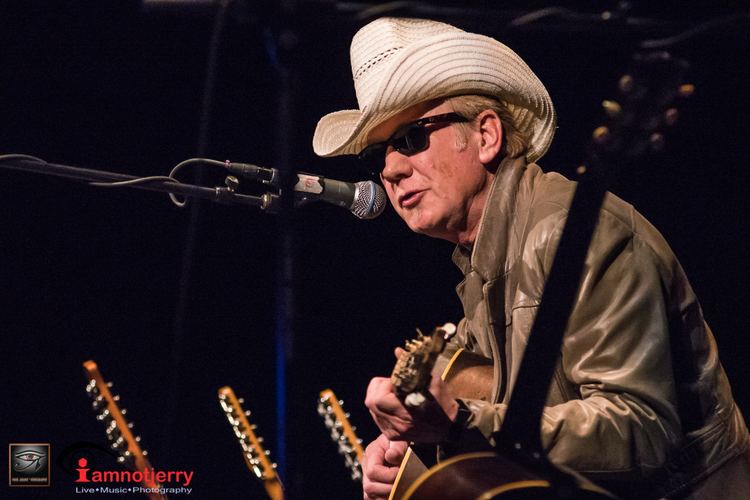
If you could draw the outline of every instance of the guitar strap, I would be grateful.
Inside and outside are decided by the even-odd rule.
[[[495,437],[500,453],[512,456],[531,468],[543,468],[546,474],[555,470],[548,462],[541,443],[540,425],[542,414],[567,324],[581,280],[586,255],[596,227],[599,212],[606,192],[603,179],[590,170],[580,177],[573,197],[565,225],[544,290],[540,306],[531,331],[502,427]]]

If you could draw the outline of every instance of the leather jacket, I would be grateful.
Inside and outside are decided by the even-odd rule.
[[[569,467],[622,496],[693,498],[711,498],[718,489],[735,486],[731,498],[750,498],[750,436],[718,357],[717,346],[683,270],[662,235],[630,205],[608,192],[586,259],[583,280],[575,301],[548,396],[541,427],[542,442],[552,462]],[[520,158],[502,161],[488,196],[473,249],[457,246],[453,259],[466,278],[456,287],[465,315],[445,357],[459,346],[493,360],[492,400],[462,399],[471,412],[465,427],[478,429],[489,441],[500,428],[521,359],[563,227],[575,184],[557,173],[547,173]]]

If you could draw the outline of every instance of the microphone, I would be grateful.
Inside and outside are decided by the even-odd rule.
[[[386,195],[382,187],[373,181],[363,181],[352,183],[330,179],[316,175],[299,172],[296,175],[296,182],[293,188],[298,205],[314,201],[321,201],[346,208],[357,217],[361,219],[373,219],[382,213],[386,205]],[[224,165],[232,173],[254,180],[259,180],[265,183],[276,187],[280,187],[280,174],[278,169],[261,167],[253,164],[237,163],[226,161]]]

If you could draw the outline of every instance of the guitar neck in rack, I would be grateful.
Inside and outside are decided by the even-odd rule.
[[[261,480],[268,495],[271,500],[284,500],[284,492],[282,483],[276,471],[276,464],[271,462],[269,458],[270,453],[264,449],[262,445],[263,439],[254,433],[256,426],[251,424],[248,420],[250,413],[242,408],[243,400],[237,398],[231,387],[225,386],[218,390],[218,396],[221,407],[225,414],[242,449],[242,454],[248,468]]]
[[[154,471],[147,457],[148,453],[141,448],[141,438],[132,433],[133,424],[126,419],[127,410],[119,407],[120,396],[112,394],[111,389],[114,384],[105,381],[94,361],[89,360],[82,363],[88,379],[86,390],[92,400],[92,408],[97,414],[96,418],[105,424],[105,430],[111,449],[118,454],[118,462],[131,470],[142,472],[143,480],[140,484],[151,491],[160,489],[161,485],[153,480],[153,475],[146,473]],[[149,492],[145,494],[152,500],[166,500],[165,496],[158,493]]]
[[[330,430],[331,439],[337,444],[339,453],[344,456],[345,464],[350,470],[352,480],[362,481],[362,461],[364,457],[364,451],[362,447],[362,440],[355,435],[356,427],[352,426],[349,420],[349,414],[343,410],[343,401],[339,400],[331,389],[326,389],[320,392],[317,410],[323,419],[326,426]]]

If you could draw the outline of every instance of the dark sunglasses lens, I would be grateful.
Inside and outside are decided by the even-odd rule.
[[[384,144],[374,144],[364,149],[358,156],[359,159],[368,170],[372,173],[379,173],[384,168],[386,147]]]
[[[422,125],[410,125],[403,130],[398,136],[393,138],[392,143],[395,149],[397,149],[399,152],[408,156],[415,154],[426,149],[428,142],[428,130]]]

